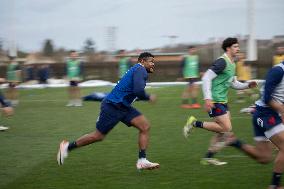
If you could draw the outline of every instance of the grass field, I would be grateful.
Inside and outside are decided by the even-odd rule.
[[[151,88],[147,90],[158,95],[158,102],[153,105],[143,102],[136,102],[135,106],[148,118],[151,124],[151,135],[150,144],[147,154],[149,160],[159,162],[161,166],[159,170],[137,172],[135,165],[138,153],[137,144],[137,129],[128,128],[122,124],[117,125],[104,141],[73,151],[63,166],[59,167],[56,161],[56,155],[59,142],[63,139],[72,140],[95,129],[95,123],[99,112],[100,102],[86,102],[83,107],[77,108],[64,107],[67,101],[66,89],[47,89],[21,90],[21,103],[16,109],[16,115],[11,118],[1,118],[0,123],[10,126],[10,130],[0,133],[0,189],[7,189],[102,189],[184,189],[259,189],[266,188],[270,181],[273,164],[264,165],[258,164],[233,148],[226,148],[215,157],[229,162],[224,166],[205,166],[199,164],[200,159],[204,156],[212,133],[197,128],[188,140],[182,137],[182,128],[188,115],[191,114],[208,121],[208,115],[202,110],[187,110],[179,108],[180,102],[180,96],[183,86],[176,87]],[[238,136],[249,143],[253,143],[251,121],[250,116],[239,113],[240,108],[248,106],[250,102],[242,104],[231,104],[233,129]],[[95,89],[87,88],[82,91],[84,95],[94,91]],[[109,91],[111,88],[96,88],[95,91]],[[235,95],[231,94],[231,101],[234,101]]]

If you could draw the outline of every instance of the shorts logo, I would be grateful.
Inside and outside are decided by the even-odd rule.
[[[272,115],[268,120],[268,124],[271,125],[275,125],[276,121],[274,117]]]
[[[257,118],[257,124],[262,127],[263,127],[263,120],[261,118]]]
[[[223,112],[222,111],[220,108],[216,108],[215,112],[218,114]]]

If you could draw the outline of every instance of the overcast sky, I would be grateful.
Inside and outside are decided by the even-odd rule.
[[[163,46],[172,43],[182,43],[205,42],[212,37],[220,38],[239,34],[244,35],[248,34],[247,21],[247,0],[0,0],[0,37],[7,45],[7,41],[15,38],[19,47],[24,50],[31,51],[41,50],[44,40],[48,38],[53,40],[56,48],[63,47],[69,49],[81,49],[86,38],[91,38],[95,41],[97,50],[107,50],[109,45],[107,38],[107,28],[113,26],[117,28],[115,34],[115,49],[151,48]],[[255,33],[257,38],[264,39],[268,39],[275,35],[284,35],[284,0],[255,0]],[[174,35],[179,36],[172,42],[167,36]]]

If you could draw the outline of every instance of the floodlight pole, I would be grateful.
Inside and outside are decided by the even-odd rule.
[[[106,29],[106,36],[107,50],[112,53],[114,53],[116,50],[116,45],[117,35],[116,37],[117,31],[117,27],[115,26],[108,26]]]
[[[15,9],[15,4],[14,0],[11,0],[10,3],[10,27],[10,31],[8,39],[8,53],[10,57],[17,57],[17,49],[16,30],[16,26]]]
[[[247,0],[247,22],[248,32],[247,49],[247,60],[250,61],[256,61],[257,59],[257,45],[255,37],[255,1],[253,0]]]

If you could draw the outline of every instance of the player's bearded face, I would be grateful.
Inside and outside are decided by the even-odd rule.
[[[154,71],[155,66],[154,63],[154,58],[152,57],[150,57],[144,60],[144,65],[148,73],[153,73]]]

